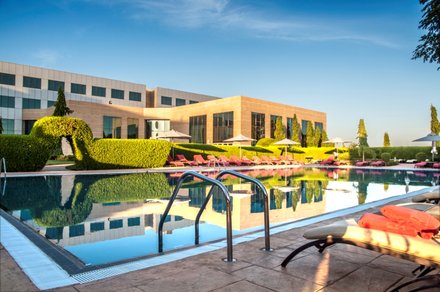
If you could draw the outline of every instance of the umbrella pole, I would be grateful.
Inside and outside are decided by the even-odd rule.
[[[242,158],[242,154],[241,145],[240,143],[239,147],[240,161]]]

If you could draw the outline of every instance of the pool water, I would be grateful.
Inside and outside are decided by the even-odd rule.
[[[157,227],[180,174],[147,173],[137,174],[16,177],[2,178],[1,186],[5,193],[0,197],[0,206],[53,243],[67,250],[88,265],[106,264],[158,253]],[[269,195],[270,221],[272,225],[314,216],[418,190],[438,183],[440,172],[330,169],[298,168],[300,169],[254,170],[244,173],[260,180],[266,188]],[[164,251],[194,245],[194,220],[211,186],[197,179],[187,179],[164,223]],[[263,224],[263,197],[253,185],[238,178],[226,177],[223,181],[232,196],[232,218],[233,234],[237,235],[261,229]],[[221,193],[215,190],[201,220],[200,229],[200,243],[226,238],[226,202]]]

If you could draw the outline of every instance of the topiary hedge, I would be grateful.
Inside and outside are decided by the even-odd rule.
[[[369,147],[368,149],[375,152],[375,157],[380,157],[382,153],[390,153],[392,158],[403,159],[407,160],[411,159],[415,159],[417,153],[421,152],[426,153],[427,157],[431,157],[431,147],[421,146],[403,146],[399,147]],[[362,155],[358,153],[358,148],[351,148],[349,151],[350,156],[350,160],[358,160],[362,158]],[[369,152],[368,158],[368,159],[372,158],[371,153]]]
[[[100,139],[95,141],[87,146],[87,155],[84,155],[82,164],[88,169],[130,168],[147,168],[160,167],[164,165],[170,152],[171,146],[169,142],[161,140],[127,139]]]
[[[47,139],[26,135],[14,135],[2,134],[0,137],[0,158],[4,157],[6,159],[7,171],[33,171],[42,169],[45,165],[51,154],[55,144],[54,139]]]
[[[272,138],[262,138],[257,141],[256,146],[266,147],[269,146],[275,142],[276,142],[276,140]]]

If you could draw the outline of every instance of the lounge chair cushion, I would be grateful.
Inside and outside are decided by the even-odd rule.
[[[436,190],[434,190],[434,191],[422,194],[412,197],[412,201],[415,202],[422,202],[434,200],[440,200],[440,188]]]
[[[403,258],[414,261],[423,265],[429,265],[433,264],[440,265],[440,245],[432,240],[429,240],[418,237],[414,237],[377,230],[359,227],[353,218],[348,220],[338,221],[326,226],[318,227],[309,230],[304,233],[304,237],[308,239],[320,239],[333,238],[346,240],[354,243],[358,246],[379,251],[384,254],[394,255]]]
[[[400,234],[416,237],[418,234],[418,230],[414,226],[402,224],[393,221],[387,217],[371,213],[365,213],[358,222],[358,226],[365,228],[385,231]]]
[[[380,211],[384,216],[402,226],[411,227],[415,229],[420,232],[422,237],[428,239],[437,234],[440,228],[440,221],[433,216],[427,213],[412,209],[399,206],[392,205],[388,205],[381,208]],[[392,232],[391,230],[388,231]]]

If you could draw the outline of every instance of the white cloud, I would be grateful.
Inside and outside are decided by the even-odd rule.
[[[369,43],[374,45],[392,48],[398,47],[396,43],[379,36],[373,36],[353,31],[346,27],[353,27],[352,23],[338,20],[338,24],[329,20],[318,19],[311,17],[299,17],[295,15],[283,16],[283,19],[278,19],[274,16],[269,15],[266,11],[261,11],[249,6],[238,6],[228,0],[115,0],[111,1],[105,0],[85,0],[92,2],[108,5],[115,5],[122,4],[126,7],[133,18],[139,20],[148,19],[160,22],[172,26],[189,29],[208,28],[226,31],[243,32],[253,37],[305,42],[351,41],[356,42]]]

